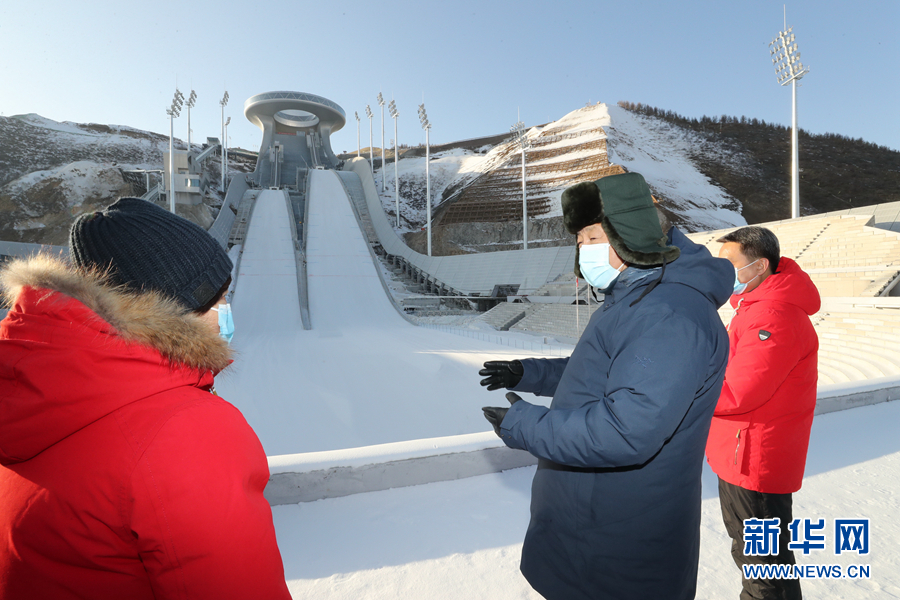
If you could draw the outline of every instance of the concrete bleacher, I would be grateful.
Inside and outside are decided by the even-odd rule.
[[[870,214],[842,214],[829,213],[797,219],[760,224],[774,232],[781,242],[781,255],[793,258],[811,276],[823,297],[847,297],[851,296],[876,297],[891,294],[900,273],[900,233],[874,226],[875,218]],[[692,240],[705,246],[716,256],[721,245],[717,240],[735,228],[690,234]]]
[[[579,280],[577,290],[574,273],[568,271],[529,294],[509,297],[511,301],[499,304],[479,317],[479,320],[501,331],[509,330],[552,335],[563,340],[574,341],[579,337],[590,317],[599,305],[591,299],[590,305],[575,305],[576,297],[583,303],[588,301],[588,284],[583,280]]]
[[[762,224],[778,236],[783,256],[794,258],[813,280],[823,299],[822,309],[811,318],[819,337],[819,386],[825,386],[900,375],[900,351],[894,350],[893,345],[900,331],[900,299],[891,297],[900,271],[900,234],[896,229],[874,226],[879,220],[874,215],[879,209],[875,206],[852,213],[845,211]],[[689,235],[694,241],[706,245],[713,254],[717,254],[721,245],[715,241],[732,230],[723,230]],[[730,320],[732,311],[727,304],[720,313],[726,323]],[[889,211],[896,217],[898,209]]]
[[[858,298],[824,298],[822,308],[812,319],[819,337],[819,385],[825,385],[895,376],[900,376],[900,347],[895,346],[900,333],[900,299],[888,297],[874,299]]]
[[[531,297],[573,297],[576,295],[583,297],[588,291],[588,283],[584,280],[579,280],[577,290],[576,289],[575,277],[573,272],[568,272],[559,276],[553,281],[549,282],[528,296]]]
[[[783,256],[793,257],[815,282],[823,299],[822,309],[811,318],[819,337],[819,386],[828,386],[900,376],[900,346],[895,347],[895,342],[900,336],[900,297],[893,297],[900,272],[900,228],[896,222],[900,211],[898,207],[867,207],[866,211],[832,213],[763,224],[778,236]],[[500,305],[479,319],[498,329],[553,336],[563,340],[575,341],[579,338],[597,305],[579,306],[577,317],[574,302],[574,275],[568,271],[523,298],[524,304]],[[717,240],[733,229],[689,234],[689,237],[717,255],[721,245]],[[727,303],[718,311],[726,326],[734,312]],[[579,298],[586,298],[586,284],[580,282]]]
[[[592,315],[601,305],[593,302],[589,305],[559,304],[535,304],[533,310],[526,318],[521,320],[510,328],[510,331],[523,331],[541,334],[547,334],[564,341],[575,341],[580,337]]]
[[[491,326],[499,331],[507,331],[514,325],[524,318],[536,308],[535,305],[523,303],[502,302],[480,316],[479,320]]]

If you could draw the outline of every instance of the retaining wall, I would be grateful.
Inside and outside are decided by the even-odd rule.
[[[292,504],[355,494],[464,478],[537,464],[537,459],[527,452],[510,449],[492,432],[418,440],[342,450],[269,457],[270,479],[264,495],[272,505]],[[822,386],[817,395],[816,415],[900,399],[900,376],[848,384]]]
[[[465,294],[488,296],[496,284],[519,284],[519,294],[530,293],[564,272],[571,270],[574,260],[574,245],[566,247],[538,248],[452,256],[428,256],[412,250],[396,233],[388,221],[376,189],[368,161],[362,158],[354,158],[345,163],[344,170],[357,173],[362,183],[371,220],[379,241],[388,254],[401,257],[416,268],[448,286]]]

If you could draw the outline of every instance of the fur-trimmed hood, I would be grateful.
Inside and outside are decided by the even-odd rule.
[[[61,259],[46,255],[39,255],[33,258],[16,260],[4,266],[0,275],[0,291],[7,306],[14,306],[23,289],[27,287],[61,293],[79,301],[98,317],[110,325],[122,340],[154,348],[174,365],[180,363],[191,368],[219,372],[230,364],[232,357],[229,346],[194,313],[186,312],[180,304],[155,292],[136,293],[110,283],[101,272],[82,273]]]
[[[9,263],[0,270],[0,289],[11,311],[0,324],[0,464],[11,464],[31,459],[54,444],[133,403],[171,394],[209,394],[215,374],[231,363],[230,348],[206,322],[177,303],[154,292],[140,293],[111,285],[101,273],[83,273],[61,259],[44,255]]]

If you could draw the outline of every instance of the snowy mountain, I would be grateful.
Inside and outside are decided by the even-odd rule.
[[[571,244],[570,235],[562,228],[560,199],[563,191],[571,185],[625,170],[643,173],[655,195],[674,222],[691,232],[745,225],[740,202],[701,173],[691,155],[702,142],[696,134],[661,120],[633,113],[621,107],[599,103],[580,108],[551,123],[527,131],[526,167],[530,246]],[[434,154],[430,164],[432,204],[436,216],[433,226],[439,254],[510,249],[521,245],[521,153],[518,143],[511,138],[492,147],[475,151],[456,148]],[[379,191],[383,178],[386,189],[380,193],[387,214],[396,216],[395,168],[399,175],[400,226],[396,228],[415,249],[425,244],[420,231],[425,223],[425,159],[418,150],[415,156],[387,162],[386,168],[375,173]],[[735,169],[749,170],[752,163],[749,157],[713,147],[720,159],[729,161]]]
[[[158,134],[115,125],[61,123],[32,114],[0,118],[0,240],[65,245],[71,221],[79,214],[104,207],[123,195],[143,194],[142,177],[130,182],[124,171],[136,169],[162,169],[163,153],[168,151],[168,138]],[[213,221],[205,208],[186,216],[207,225]],[[176,139],[176,149],[185,149],[185,144]]]
[[[688,231],[700,231],[747,225],[741,213],[741,203],[703,174],[692,159],[692,150],[702,143],[695,134],[660,120],[632,113],[618,106],[608,106],[610,123],[608,127],[610,162],[622,165],[629,171],[642,173],[659,201],[683,221],[691,224]],[[736,170],[749,169],[751,162],[750,157],[735,154],[713,147],[710,151],[722,153]]]

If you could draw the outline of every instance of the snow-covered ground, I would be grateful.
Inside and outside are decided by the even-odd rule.
[[[80,208],[80,199],[98,196],[107,196],[116,191],[121,185],[121,177],[117,171],[111,171],[109,163],[103,164],[90,161],[77,161],[53,169],[36,171],[27,174],[11,182],[4,187],[5,192],[15,195],[23,192],[46,179],[54,179],[60,182],[58,186],[66,199],[66,205],[70,210]],[[41,218],[46,215],[34,215]]]
[[[120,168],[158,169],[162,153],[168,151],[168,140],[157,134],[153,134],[126,126],[114,125],[79,124],[67,121],[59,122],[34,114],[28,114],[15,117],[7,117],[37,128],[34,133],[41,136],[41,146],[50,146],[61,155],[87,152],[97,162],[117,163]],[[42,147],[30,149],[34,155],[33,160],[38,164],[46,159],[44,155],[46,148]],[[27,163],[30,157],[26,155],[14,156],[19,161]],[[176,138],[176,148],[184,149],[185,143]],[[197,146],[197,140],[193,140],[193,146]],[[55,176],[62,176],[65,172],[60,172]]]
[[[64,133],[69,133],[91,137],[105,137],[109,135],[108,133],[99,133],[86,128],[82,125],[69,121],[58,122],[41,116],[34,113],[23,115],[17,117],[22,121],[41,128]],[[145,135],[147,133],[127,126],[115,125],[102,126],[106,127],[115,132],[125,132],[136,133],[140,135]]]
[[[526,530],[533,468],[523,468],[490,475],[272,508],[289,586],[294,598],[333,600],[381,599],[478,600],[540,599],[517,570],[521,545]],[[819,416],[814,422],[804,487],[794,497],[794,518],[826,519],[826,551],[797,552],[797,564],[840,565],[846,575],[848,565],[870,565],[870,579],[813,579],[802,581],[805,597],[854,600],[900,597],[900,522],[895,518],[900,508],[900,439],[896,434],[896,424],[900,419],[900,401]],[[705,466],[703,485],[701,550],[697,599],[737,598],[740,591],[740,575],[730,556],[730,544],[721,521],[715,475]],[[870,554],[833,554],[835,518],[870,518]]]

